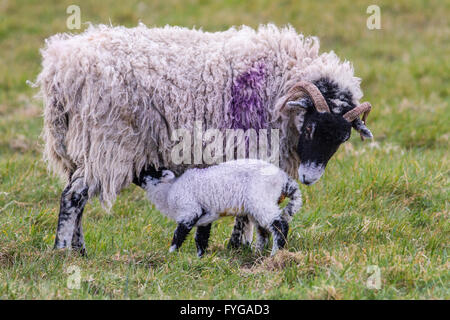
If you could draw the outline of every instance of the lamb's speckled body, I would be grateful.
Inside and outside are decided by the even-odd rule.
[[[267,239],[267,231],[273,232],[274,236],[273,254],[278,248],[283,246],[287,233],[288,223],[291,219],[293,214],[299,210],[302,204],[301,195],[296,182],[276,166],[260,160],[240,160],[228,162],[202,169],[190,169],[177,179],[168,171],[163,169],[162,178],[147,176],[145,186],[148,197],[162,213],[175,220],[179,225],[176,232],[172,248],[178,248],[182,243],[176,239],[185,239],[176,233],[187,232],[194,226],[206,227],[224,215],[248,215],[258,228],[258,239],[257,248],[261,249]],[[278,207],[279,201],[285,196],[290,197],[290,202],[283,210]],[[200,256],[204,252],[204,248],[198,248]],[[275,230],[277,224],[281,225],[280,230]]]

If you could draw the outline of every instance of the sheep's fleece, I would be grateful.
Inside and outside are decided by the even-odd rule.
[[[168,181],[161,182],[149,176],[145,187],[149,200],[154,203],[158,210],[179,223],[188,223],[198,217],[197,226],[207,225],[218,219],[222,215],[239,215],[250,214],[264,229],[269,229],[274,220],[278,219],[282,216],[288,222],[292,219],[292,215],[300,210],[302,203],[301,194],[298,188],[298,184],[284,172],[274,165],[261,160],[251,159],[240,159],[201,169],[197,168],[190,169],[178,178]],[[279,209],[278,203],[284,196],[292,197],[290,205],[286,206],[284,210]]]
[[[139,173],[145,165],[164,166],[179,174],[192,165],[181,166],[171,163],[171,148],[179,142],[170,140],[173,130],[181,128],[191,129],[197,119],[202,122],[204,130],[211,128],[221,129],[251,126],[257,128],[280,128],[280,167],[295,178],[299,162],[294,150],[299,133],[291,126],[288,116],[281,111],[288,92],[299,80],[313,81],[327,76],[352,93],[356,105],[362,96],[359,78],[354,77],[351,63],[342,61],[332,52],[320,54],[318,38],[302,36],[291,27],[279,28],[273,25],[262,25],[256,30],[245,26],[214,33],[177,27],[149,28],[142,24],[135,28],[113,27],[102,25],[90,27],[79,35],[61,34],[50,37],[41,51],[43,58],[42,71],[36,80],[45,102],[43,136],[45,143],[44,157],[52,169],[66,179],[73,175],[83,177],[89,188],[89,196],[99,195],[106,207],[111,205],[120,191],[131,183],[134,174]],[[256,110],[250,110],[240,120],[233,108],[252,98]]]

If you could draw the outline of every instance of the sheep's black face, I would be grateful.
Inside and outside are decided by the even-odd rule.
[[[319,180],[323,173],[327,164],[330,159],[338,149],[341,144],[349,139],[351,134],[351,124],[342,118],[342,116],[331,113],[319,113],[313,108],[309,108],[305,115],[303,125],[300,134],[297,152],[301,160],[301,163],[298,170],[299,178],[301,182],[307,185],[312,184]]]
[[[352,95],[349,91],[341,88],[333,81],[327,78],[321,78],[313,83],[319,90],[328,105],[330,112],[318,112],[309,96],[295,101],[293,105],[294,110],[303,110],[296,119],[296,126],[300,134],[297,152],[301,161],[298,171],[300,181],[307,185],[315,183],[322,175],[328,162],[337,150],[341,144],[349,139],[351,134],[352,123],[350,123],[343,118],[344,113],[356,107],[353,102]],[[366,135],[365,126],[358,129],[366,137],[371,136],[370,130]]]

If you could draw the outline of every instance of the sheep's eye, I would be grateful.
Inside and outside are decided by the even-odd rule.
[[[308,140],[312,140],[314,131],[314,126],[311,124],[310,124],[306,126],[305,131],[305,135]]]

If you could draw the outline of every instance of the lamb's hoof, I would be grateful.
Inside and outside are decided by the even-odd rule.
[[[198,249],[197,254],[198,258],[202,258],[204,255],[205,251],[199,250]]]
[[[171,253],[176,251],[177,249],[178,248],[174,245],[173,245],[169,248],[169,252]]]
[[[235,240],[230,239],[230,241],[228,243],[228,249],[238,249],[242,247],[243,248],[251,248],[251,242],[245,241],[243,242]]]

